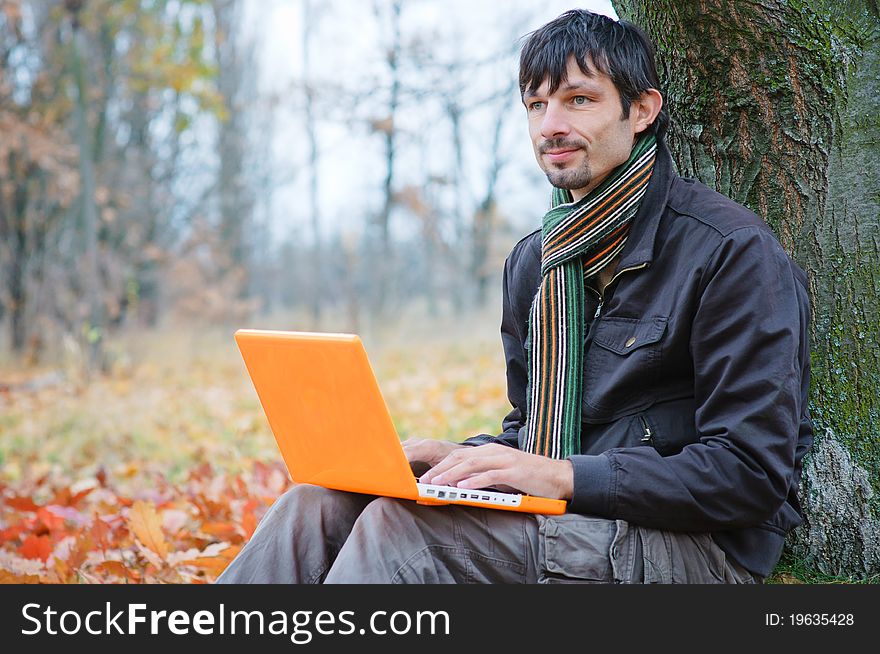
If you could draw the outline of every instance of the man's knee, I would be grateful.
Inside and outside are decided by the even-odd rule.
[[[412,503],[404,500],[386,497],[379,497],[369,504],[360,515],[358,522],[362,527],[380,526],[384,527],[390,524],[399,524],[403,522],[412,523],[412,516],[408,509],[407,505]]]
[[[323,516],[346,515],[351,512],[359,511],[362,504],[369,501],[369,497],[330,489],[310,484],[295,484],[278,498],[273,504],[270,511],[280,516],[305,515],[310,520],[319,515]]]
[[[314,504],[318,501],[319,493],[314,492],[317,487],[302,484],[298,484],[291,487],[274,501],[270,508],[270,513],[281,515],[286,515],[297,512],[305,505]]]
[[[336,492],[322,487],[309,484],[295,484],[279,497],[274,504],[281,510],[288,510],[301,504],[312,505],[317,505],[322,504],[328,499],[331,494]]]
[[[356,529],[362,533],[379,535],[384,539],[411,540],[414,534],[423,534],[434,531],[444,518],[443,512],[433,507],[424,507],[412,501],[385,497],[379,497],[369,504],[361,513],[355,525]],[[421,543],[423,535],[417,539]]]

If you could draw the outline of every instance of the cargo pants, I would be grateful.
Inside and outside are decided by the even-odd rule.
[[[627,522],[573,514],[546,516],[460,506],[423,506],[411,501],[349,493],[303,484],[292,487],[271,506],[248,543],[218,579],[217,583],[714,583],[758,583],[762,581],[727,557],[708,534],[661,531],[633,525]]]

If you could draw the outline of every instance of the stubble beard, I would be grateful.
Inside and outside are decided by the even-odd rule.
[[[569,190],[574,190],[588,187],[592,181],[593,177],[588,161],[584,160],[577,168],[570,169],[563,166],[557,167],[552,164],[544,170],[548,180],[554,187]]]
[[[560,140],[543,142],[538,154],[542,155],[551,149],[571,146],[578,147],[584,155],[581,162],[573,167],[565,163],[556,164],[550,163],[545,164],[539,155],[539,164],[542,168],[549,182],[555,187],[568,190],[575,190],[588,187],[594,178],[590,165],[589,159],[586,155],[586,151],[582,145]]]

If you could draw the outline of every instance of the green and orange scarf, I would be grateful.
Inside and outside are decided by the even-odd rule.
[[[637,141],[628,160],[617,168],[596,188],[576,203],[568,190],[554,188],[551,208],[542,222],[542,281],[531,308],[529,323],[531,345],[528,364],[529,368],[530,392],[528,396],[525,451],[559,459],[578,453],[580,449],[581,403],[585,318],[584,313],[586,281],[614,259],[624,249],[632,219],[637,212],[651,176],[656,156],[656,138],[648,133]]]

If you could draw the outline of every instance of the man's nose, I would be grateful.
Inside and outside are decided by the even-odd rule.
[[[568,134],[570,126],[562,106],[558,103],[552,102],[548,102],[541,124],[541,136],[545,139],[549,139]]]

